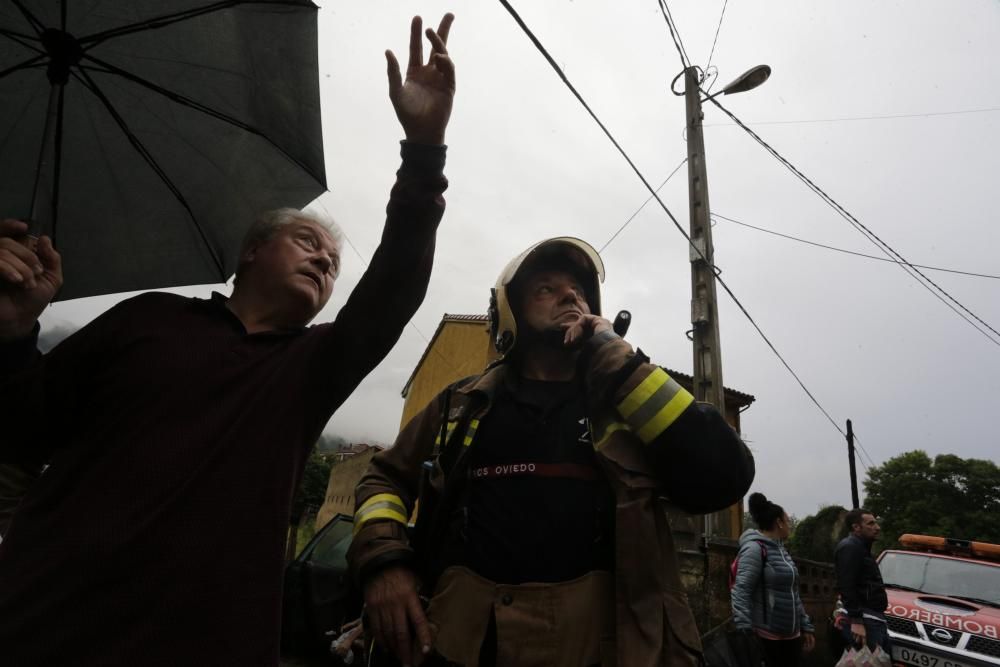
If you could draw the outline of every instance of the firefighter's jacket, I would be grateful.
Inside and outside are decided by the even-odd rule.
[[[722,510],[741,499],[754,478],[754,459],[737,434],[713,406],[694,402],[693,396],[626,342],[609,332],[595,335],[585,345],[579,364],[597,459],[615,494],[616,653],[618,666],[696,665],[701,650],[699,634],[680,580],[667,511],[671,504],[693,514]],[[436,457],[426,483],[442,494],[446,482],[440,461],[448,452],[475,446],[475,428],[490,409],[492,399],[509,366],[504,363],[443,393],[405,426],[392,447],[377,454],[356,489],[355,535],[348,555],[353,574],[362,581],[391,562],[417,563],[405,529],[420,490],[422,465],[436,453],[444,435],[443,457]]]

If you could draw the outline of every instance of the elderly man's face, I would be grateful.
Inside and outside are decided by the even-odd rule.
[[[304,319],[303,324],[308,323],[328,303],[340,266],[340,248],[326,229],[312,220],[297,219],[280,228],[275,235],[252,251],[252,269],[257,275],[256,286],[270,298],[281,299],[297,319]]]

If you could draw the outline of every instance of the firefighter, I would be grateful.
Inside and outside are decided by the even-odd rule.
[[[601,313],[602,259],[590,245],[576,238],[558,237],[537,243],[508,263],[497,281],[490,303],[491,337],[500,357],[482,374],[452,384],[404,427],[393,447],[377,454],[356,489],[355,535],[348,560],[363,589],[369,626],[377,642],[404,664],[519,665],[697,665],[700,655],[699,635],[681,584],[667,514],[669,502],[691,513],[708,513],[732,505],[748,490],[754,475],[753,459],[739,437],[714,407],[699,403],[666,372],[617,335]],[[419,518],[412,532],[406,524],[419,497]]]

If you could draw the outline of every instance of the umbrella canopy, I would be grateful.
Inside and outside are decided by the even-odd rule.
[[[316,6],[308,0],[225,1],[187,0],[7,0],[0,9],[0,216],[32,219],[34,229],[52,236],[64,262],[65,283],[60,299],[158,287],[224,282],[235,270],[239,241],[255,214],[269,208],[304,205],[326,190],[318,87]]]

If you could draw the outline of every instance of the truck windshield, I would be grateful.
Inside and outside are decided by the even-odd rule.
[[[995,606],[1000,606],[1000,566],[984,563],[956,560],[915,553],[886,552],[878,563],[885,583],[918,590],[928,594],[977,598],[988,602]]]

